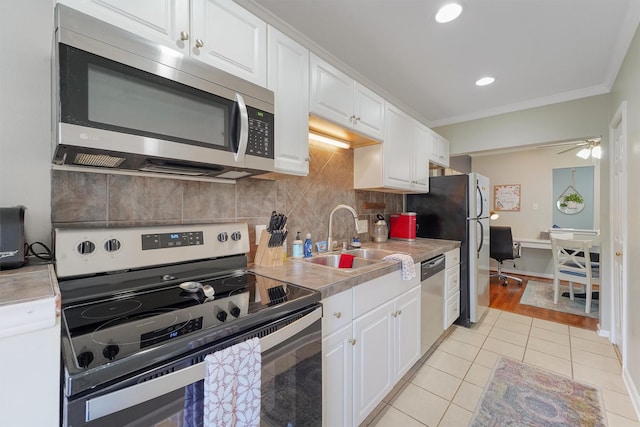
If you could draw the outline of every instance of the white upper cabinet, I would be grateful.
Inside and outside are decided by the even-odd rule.
[[[356,132],[379,140],[383,140],[385,105],[384,99],[316,56],[312,52],[310,59],[311,88],[310,93],[310,112],[334,123]]]
[[[141,36],[180,51],[188,55],[190,47],[189,0],[138,0],[134,1],[128,0],[59,0],[59,2],[87,14]]]
[[[230,0],[62,0],[60,2],[80,11],[144,37],[157,42],[259,85],[266,87],[267,51],[266,23]]]
[[[430,152],[430,162],[446,168],[449,167],[449,141],[443,137],[432,131],[432,138]]]
[[[361,147],[354,150],[354,188],[363,189],[409,193],[425,193],[429,191],[429,159],[431,132],[428,128],[409,116],[401,110],[390,104],[386,104],[385,131],[384,144]]]
[[[292,174],[307,175],[309,170],[308,124],[309,104],[309,52],[310,51],[269,25],[268,30],[268,82],[267,87],[275,93],[275,167],[278,171]]]
[[[266,23],[231,0],[192,0],[191,20],[192,44],[191,55],[198,58],[207,63],[244,79],[264,87],[266,86],[267,52],[267,27]]]

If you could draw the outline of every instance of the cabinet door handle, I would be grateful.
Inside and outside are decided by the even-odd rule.
[[[348,341],[353,347],[356,343],[356,339],[349,339]]]
[[[204,45],[204,44],[203,40],[202,40],[198,38],[195,42],[195,46],[198,48],[202,48]]]
[[[189,34],[187,32],[183,31],[181,32],[180,33],[180,40],[185,41],[189,40]]]
[[[336,318],[340,318],[341,316],[341,312],[334,312],[333,314]]]
[[[402,314],[402,310],[398,310],[397,314],[400,315]]]

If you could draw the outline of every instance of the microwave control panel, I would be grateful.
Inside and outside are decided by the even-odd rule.
[[[248,143],[246,153],[255,156],[274,159],[274,114],[247,106],[249,121],[249,132]]]

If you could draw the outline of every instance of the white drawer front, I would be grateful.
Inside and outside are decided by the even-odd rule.
[[[326,336],[346,325],[350,324],[353,318],[353,293],[351,289],[331,296],[322,300],[323,309],[322,326],[322,337]]]
[[[443,326],[443,330],[445,330],[459,317],[460,313],[460,293],[458,292],[452,296],[447,299],[444,303]]]
[[[460,263],[460,248],[457,248],[452,250],[445,253],[445,268],[449,268],[454,266]]]
[[[460,270],[458,265],[456,267],[445,270],[445,285],[444,296],[445,300],[449,298],[453,295],[460,290]]]

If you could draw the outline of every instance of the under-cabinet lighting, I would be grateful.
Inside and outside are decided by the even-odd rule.
[[[490,220],[497,220],[499,218],[499,214],[496,212],[492,210],[491,212],[490,210]]]
[[[349,149],[350,145],[346,142],[333,138],[328,137],[310,132],[309,133],[309,139],[318,142],[326,144],[345,149]]]
[[[455,3],[450,3],[441,7],[436,14],[435,19],[438,23],[446,23],[450,22],[454,20],[461,14],[462,10],[462,5]]]

